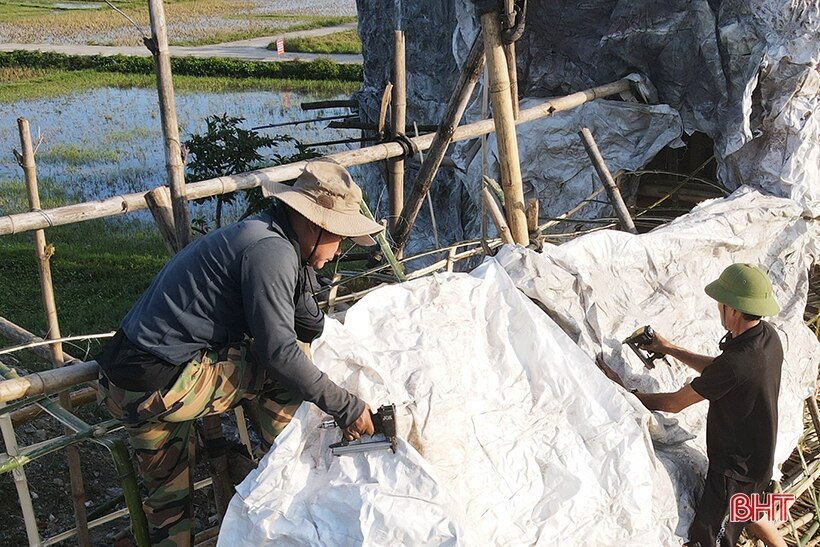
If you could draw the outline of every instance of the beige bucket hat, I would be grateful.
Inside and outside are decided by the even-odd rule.
[[[285,203],[309,220],[327,231],[340,236],[349,237],[356,243],[363,246],[372,246],[376,241],[370,236],[380,233],[384,227],[363,215],[360,208],[362,197],[361,191],[345,168],[332,160],[321,159],[308,161],[303,171],[292,186],[274,182],[262,182],[263,195],[267,197],[273,196]]]

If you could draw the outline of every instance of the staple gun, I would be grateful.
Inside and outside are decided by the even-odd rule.
[[[385,440],[353,441],[348,441],[343,438],[340,442],[331,444],[329,448],[334,456],[339,456],[347,454],[389,449],[395,454],[397,433],[395,420],[396,410],[395,404],[381,406],[376,413],[370,413],[375,432],[374,436],[379,435],[383,436]],[[320,428],[328,429],[337,427],[333,419],[321,423]]]
[[[655,334],[651,326],[647,325],[639,328],[628,337],[623,343],[627,344],[640,359],[648,369],[654,369],[655,365],[654,361],[658,359],[663,359],[669,366],[669,363],[664,353],[659,352],[650,352],[642,347],[649,344],[654,340]]]

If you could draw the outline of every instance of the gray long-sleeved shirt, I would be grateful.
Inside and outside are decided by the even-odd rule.
[[[163,268],[121,323],[122,332],[137,347],[173,365],[182,366],[205,349],[219,349],[241,342],[246,335],[253,338],[252,353],[256,366],[262,366],[270,376],[282,382],[289,390],[334,416],[341,426],[347,426],[359,416],[365,407],[362,401],[334,383],[309,360],[296,344],[297,339],[308,341],[319,335],[323,329],[324,317],[306,286],[307,267],[302,267],[298,241],[289,223],[284,207],[280,205],[266,212],[212,232],[186,247]]]

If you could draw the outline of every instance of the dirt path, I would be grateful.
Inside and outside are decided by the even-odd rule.
[[[169,50],[172,57],[223,57],[247,60],[272,62],[296,60],[303,60],[307,61],[319,58],[327,58],[339,63],[362,63],[362,56],[354,54],[330,54],[290,53],[286,51],[288,38],[320,36],[357,28],[355,22],[335,26],[309,30],[289,32],[277,35],[211,45],[190,47],[186,46],[170,46]],[[26,50],[31,51],[56,52],[71,55],[112,55],[151,56],[146,47],[121,46],[64,45],[54,44],[30,44],[4,43],[0,46],[0,51]],[[286,53],[281,55],[265,48],[279,37],[284,38]]]

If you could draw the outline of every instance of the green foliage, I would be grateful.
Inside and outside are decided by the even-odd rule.
[[[244,118],[224,115],[209,116],[206,120],[206,133],[199,135],[193,135],[184,143],[190,157],[187,167],[187,181],[192,182],[247,172],[265,165],[279,165],[317,156],[315,151],[303,147],[298,141],[287,135],[263,136],[254,131],[241,128]],[[260,188],[245,191],[247,207],[244,216],[260,211],[267,206],[267,200],[262,196]],[[220,227],[222,223],[222,208],[225,203],[234,203],[236,199],[236,191],[214,197],[203,198],[199,203],[216,199],[215,227]],[[284,156],[275,152],[281,143],[292,143],[297,147],[297,154]],[[207,231],[208,223],[202,219],[197,219],[194,226],[200,231]],[[270,149],[271,153],[268,158],[261,152],[265,149]]]
[[[208,58],[176,57],[171,60],[173,73],[177,75],[206,76],[219,76],[237,78],[265,78],[310,80],[315,79],[325,79],[362,82],[363,77],[362,66],[357,64],[339,64],[327,59],[319,59],[307,62],[301,61],[275,62],[248,61],[225,58]],[[29,69],[94,70],[105,72],[115,72],[131,74],[154,74],[153,58],[148,57],[126,56],[122,55],[104,56],[74,56],[50,52],[16,50],[11,52],[0,52],[0,67],[25,67]]]
[[[285,44],[286,50],[290,52],[319,53],[318,54],[362,54],[362,45],[356,30],[349,30],[341,32],[320,36],[297,38],[288,39]],[[276,44],[275,42],[268,45],[268,49],[272,50],[276,50]]]

